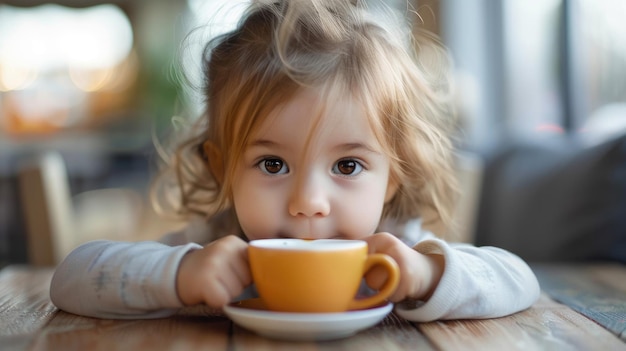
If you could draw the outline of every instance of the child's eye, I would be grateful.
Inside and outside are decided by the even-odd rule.
[[[286,174],[289,170],[287,166],[284,161],[278,158],[265,158],[259,162],[258,166],[264,173],[273,175],[278,174]]]
[[[345,159],[343,160],[339,160],[333,167],[332,172],[336,174],[354,176],[358,174],[363,170],[363,166],[357,161],[352,159]]]

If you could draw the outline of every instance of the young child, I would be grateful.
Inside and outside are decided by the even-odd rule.
[[[105,318],[153,318],[171,315],[183,306],[203,303],[218,308],[254,290],[247,259],[247,240],[276,237],[361,239],[367,241],[370,251],[388,254],[396,260],[401,270],[400,284],[391,300],[398,303],[397,313],[412,321],[428,321],[444,319],[499,317],[528,308],[539,296],[538,282],[529,268],[519,257],[500,249],[448,243],[421,229],[420,215],[428,208],[450,223],[455,190],[452,162],[453,150],[446,125],[451,121],[450,95],[440,70],[426,71],[407,42],[369,17],[363,9],[348,0],[275,0],[268,3],[254,2],[238,27],[206,46],[204,63],[206,111],[201,129],[178,148],[174,161],[181,212],[195,217],[183,231],[166,235],[161,242],[126,242],[96,241],[79,246],[58,266],[51,284],[51,300],[59,308],[72,313]],[[372,270],[365,278],[371,288],[380,287],[386,278],[383,272]],[[426,50],[424,37],[416,37],[422,42],[416,50]]]

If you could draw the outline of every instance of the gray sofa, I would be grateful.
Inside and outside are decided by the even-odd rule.
[[[534,141],[512,142],[487,156],[483,172],[483,179],[474,237],[476,245],[491,245],[508,249],[528,261],[569,261],[596,260],[626,262],[626,134],[591,147],[586,146],[574,139],[561,139],[549,141]]]

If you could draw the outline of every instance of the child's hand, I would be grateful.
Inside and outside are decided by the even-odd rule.
[[[435,289],[443,273],[444,265],[444,258],[440,255],[425,255],[418,252],[405,244],[398,238],[388,233],[379,233],[370,236],[364,239],[368,244],[370,253],[383,253],[392,257],[398,263],[400,270],[400,281],[397,289],[394,294],[390,297],[390,301],[397,302],[409,298],[427,300]],[[376,266],[365,277],[367,284],[374,289],[381,287],[387,278],[387,274],[385,270]]]
[[[251,283],[251,275],[248,262],[247,243],[235,236],[228,236],[215,241],[209,244],[202,249],[189,252],[182,260],[177,274],[176,285],[178,296],[185,305],[191,305],[203,303],[215,308],[222,307],[241,294],[245,288]]]

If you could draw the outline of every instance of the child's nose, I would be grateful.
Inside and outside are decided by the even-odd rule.
[[[330,212],[330,203],[328,195],[328,188],[320,175],[308,175],[303,177],[298,178],[292,191],[289,202],[289,212],[291,216],[322,217],[327,216]]]

